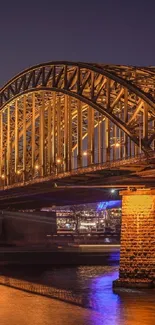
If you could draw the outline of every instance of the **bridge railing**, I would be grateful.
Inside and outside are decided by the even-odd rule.
[[[1,186],[1,189],[9,189],[17,187],[25,186],[27,185],[34,184],[51,181],[53,180],[53,182],[57,180],[69,177],[83,174],[91,172],[95,172],[101,170],[115,168],[117,168],[129,165],[136,164],[148,163],[151,159],[155,158],[155,152],[151,152],[149,156],[148,156],[144,153],[139,154],[139,155],[128,158],[119,159],[114,161],[110,161],[102,163],[98,163],[74,169],[70,171],[57,173],[54,174],[54,173],[47,176],[37,176],[36,178],[32,178],[31,180],[23,182],[18,182],[11,185]]]

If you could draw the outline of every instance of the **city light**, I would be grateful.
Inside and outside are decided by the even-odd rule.
[[[117,191],[115,189],[111,189],[111,193],[113,194]]]
[[[58,165],[59,164],[61,163],[61,159],[59,158],[58,157],[56,161]]]
[[[3,179],[5,179],[5,174],[2,174],[1,177]]]
[[[116,147],[120,147],[120,143],[116,143],[115,146]]]
[[[16,174],[17,173],[19,176],[21,174],[21,170],[17,170]]]
[[[97,210],[103,210],[109,208],[120,208],[121,206],[121,200],[117,200],[113,201],[105,201],[98,203],[97,208]]]
[[[87,154],[87,151],[84,151],[83,154],[83,156],[87,156],[88,152]]]
[[[107,231],[111,234],[116,234],[119,236],[120,231],[121,213],[121,200],[116,200],[114,201],[105,201],[98,203],[80,205],[74,206],[74,211],[72,210],[72,206],[66,207],[55,208],[57,221],[57,228],[58,234],[72,234],[81,236],[82,234],[86,234],[90,236],[97,235],[101,235],[101,233],[104,237]]]
[[[39,169],[39,165],[37,163],[35,166],[36,171],[37,170]]]

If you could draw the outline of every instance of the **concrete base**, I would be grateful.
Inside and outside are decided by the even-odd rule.
[[[133,288],[146,289],[151,289],[155,287],[155,283],[151,280],[145,279],[146,280],[134,279],[118,279],[114,281],[113,282],[113,286],[114,290],[116,288],[131,288],[129,289]]]

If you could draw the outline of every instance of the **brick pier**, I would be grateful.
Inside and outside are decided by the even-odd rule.
[[[113,288],[120,287],[128,287],[151,288],[155,286],[155,190],[147,189],[133,191],[126,190],[121,192],[122,198],[122,216],[121,239],[120,267],[119,270],[119,279],[113,282]]]

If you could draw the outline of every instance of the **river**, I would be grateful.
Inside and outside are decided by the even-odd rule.
[[[24,279],[34,282],[46,284],[53,287],[70,291],[74,294],[83,298],[83,306],[79,306],[53,299],[21,291],[1,285],[0,292],[0,325],[41,325],[98,325],[155,325],[155,290],[122,289],[114,293],[112,289],[112,281],[118,277],[118,265],[112,266],[83,266],[56,268],[26,268],[11,270],[12,274]]]

